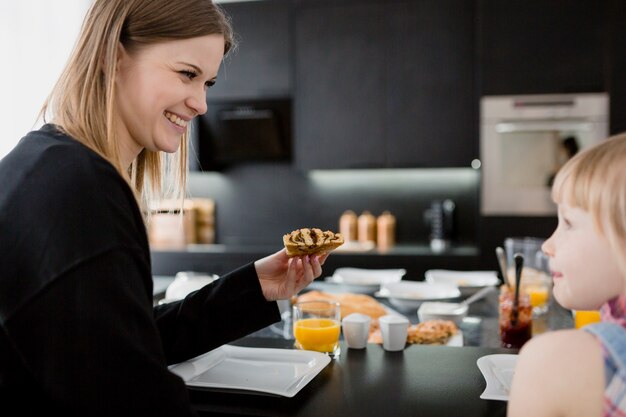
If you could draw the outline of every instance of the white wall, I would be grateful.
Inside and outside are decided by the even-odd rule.
[[[6,155],[26,133],[42,124],[36,120],[43,102],[51,90],[73,47],[84,16],[91,2],[90,0],[22,0],[16,1],[0,0],[0,112],[3,116],[4,123],[0,136],[0,159]]]

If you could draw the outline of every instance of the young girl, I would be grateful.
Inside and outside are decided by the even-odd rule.
[[[210,0],[95,0],[84,22],[75,50],[43,110],[50,123],[24,137],[0,163],[0,398],[1,415],[14,416],[62,415],[67,416],[192,416],[184,381],[168,371],[167,365],[193,357],[281,319],[275,300],[289,298],[320,275],[325,256],[289,258],[284,250],[240,268],[188,296],[185,300],[153,308],[150,255],[143,216],[147,201],[158,195],[162,182],[175,183],[184,195],[187,127],[193,117],[206,112],[206,91],[215,81],[222,58],[232,45],[232,32],[227,18]],[[168,154],[178,155],[177,161],[166,161]],[[277,243],[284,232],[277,231]],[[42,60],[40,71],[47,71]]]
[[[602,322],[587,326],[580,330],[566,330],[549,333],[533,339],[521,350],[516,368],[507,414],[512,417],[531,416],[578,416],[593,417],[626,415],[626,164],[626,135],[622,134],[611,138],[573,157],[557,174],[552,192],[554,200],[558,203],[558,226],[554,233],[543,245],[543,250],[549,257],[554,283],[554,297],[565,308],[580,310],[601,309]]]

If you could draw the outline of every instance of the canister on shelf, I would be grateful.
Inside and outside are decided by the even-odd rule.
[[[357,241],[357,216],[355,212],[351,210],[346,210],[340,218],[339,223],[339,228],[340,232],[344,238],[345,242],[353,241]]]
[[[388,211],[384,211],[377,219],[377,244],[379,249],[387,249],[395,245],[396,218]]]
[[[358,241],[362,243],[369,242],[376,242],[376,219],[369,211],[365,210],[358,218]]]

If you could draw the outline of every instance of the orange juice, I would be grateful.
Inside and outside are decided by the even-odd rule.
[[[529,284],[529,285],[524,286],[524,291],[529,294],[531,304],[533,308],[538,307],[542,307],[547,304],[549,297],[549,290],[546,286],[542,285]]]
[[[337,348],[340,334],[340,326],[338,321],[330,319],[320,318],[308,318],[299,320],[295,323],[294,330],[294,335],[299,348],[306,350],[311,350],[321,352],[332,352]]]
[[[588,324],[592,324],[601,320],[600,313],[599,311],[584,311],[577,310],[573,311],[575,324],[575,328],[578,329]]]

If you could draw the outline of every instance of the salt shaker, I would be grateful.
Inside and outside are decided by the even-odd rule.
[[[358,349],[363,349],[366,347],[371,323],[371,317],[367,315],[359,313],[352,313],[343,318],[342,323],[343,336],[349,348]]]
[[[409,322],[407,318],[397,315],[386,315],[379,318],[379,321],[381,332],[383,339],[383,348],[387,351],[398,351],[403,350],[406,344],[408,333]]]

